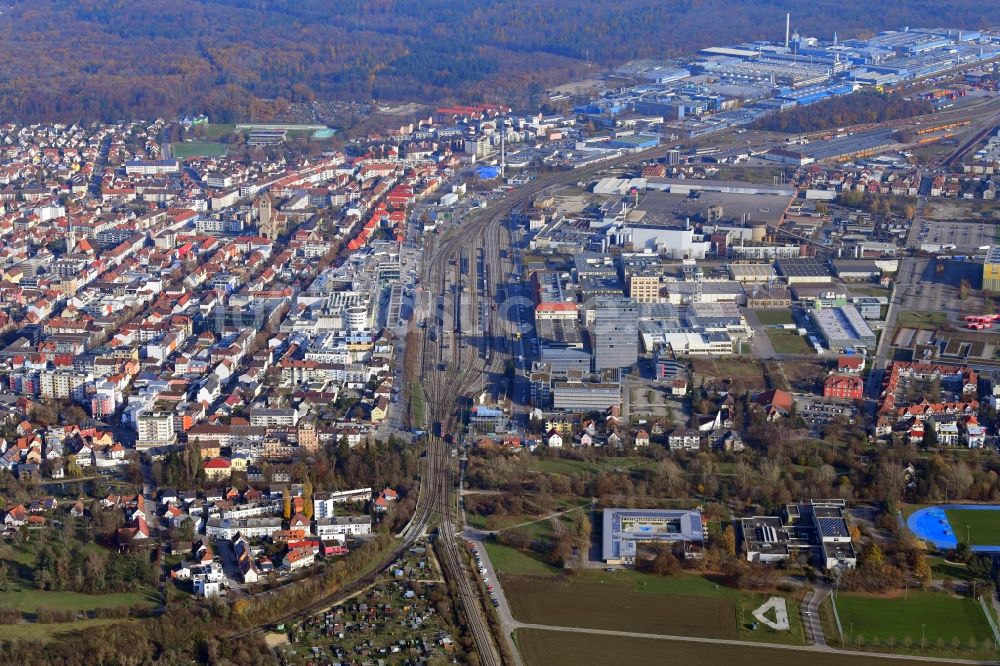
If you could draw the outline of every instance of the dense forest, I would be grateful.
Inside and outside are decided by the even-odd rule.
[[[520,102],[556,83],[588,74],[588,64],[611,65],[639,56],[687,54],[702,46],[738,40],[783,37],[785,11],[792,11],[794,28],[828,38],[835,28],[842,38],[908,25],[952,25],[978,28],[987,18],[979,5],[962,0],[915,0],[911,2],[817,0],[807,5],[791,0],[449,0],[117,0],[8,0],[0,15],[0,121],[104,119],[206,111],[216,120],[268,119],[276,104],[348,97],[383,100]]]
[[[809,106],[796,108],[766,117],[754,124],[754,128],[773,131],[792,132],[811,132],[855,125],[877,123],[931,113],[934,111],[933,103],[925,100],[906,99],[899,94],[881,94],[874,91],[861,91],[853,94],[829,99]]]

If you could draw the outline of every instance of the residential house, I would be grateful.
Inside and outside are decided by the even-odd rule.
[[[697,430],[690,428],[677,428],[668,435],[668,445],[671,450],[695,450],[700,448],[700,435]]]

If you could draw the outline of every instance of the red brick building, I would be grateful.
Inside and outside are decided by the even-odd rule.
[[[847,375],[831,374],[826,379],[824,383],[823,396],[829,398],[856,400],[863,399],[864,387],[864,383],[862,378],[854,375]]]

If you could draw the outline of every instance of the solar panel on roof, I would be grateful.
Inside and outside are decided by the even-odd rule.
[[[821,531],[825,534],[833,536],[847,536],[848,534],[846,523],[843,519],[837,518],[820,518],[819,520]]]

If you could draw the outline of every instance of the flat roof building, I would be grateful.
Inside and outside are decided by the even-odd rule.
[[[706,539],[705,528],[700,510],[610,509],[604,509],[603,515],[602,558],[606,563],[634,565],[639,543],[685,543],[701,545]]]
[[[598,411],[602,412],[613,406],[621,406],[621,387],[620,383],[600,382],[557,381],[552,383],[551,393],[554,410],[561,411],[581,412]]]
[[[882,271],[878,264],[874,261],[866,260],[844,259],[846,260],[834,260],[833,265],[835,272],[840,279],[846,281],[869,281],[876,280],[881,277]]]
[[[636,364],[638,357],[638,345],[639,341],[638,326],[639,305],[632,300],[620,298],[598,298],[596,302],[594,329],[594,346],[593,353],[595,370],[628,368]]]
[[[867,348],[874,348],[876,344],[876,338],[875,334],[857,308],[852,305],[845,305],[840,307],[828,308],[812,311],[811,316],[828,348],[836,351],[851,347],[863,346]]]
[[[800,557],[810,560],[827,570],[835,568],[853,568],[856,564],[856,554],[844,514],[845,504],[842,500],[812,500],[807,503],[788,504],[785,508],[785,521],[776,516],[754,516],[740,520],[740,534],[747,561],[773,563]]]
[[[832,282],[832,276],[828,262],[823,259],[806,257],[808,258],[782,258],[777,261],[777,267],[779,272],[786,280],[788,284],[817,283]]]
[[[766,263],[738,264],[729,264],[729,273],[732,279],[739,282],[767,282],[771,280],[776,276],[772,264]]]

